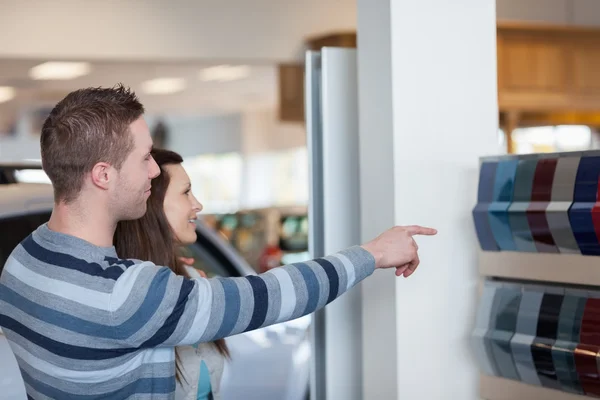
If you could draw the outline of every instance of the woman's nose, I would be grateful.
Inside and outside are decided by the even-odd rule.
[[[197,212],[201,212],[203,208],[203,205],[197,200],[195,196],[193,196],[193,206],[194,210],[197,210]]]

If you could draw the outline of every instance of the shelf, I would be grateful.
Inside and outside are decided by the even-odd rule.
[[[480,398],[486,400],[589,400],[590,397],[572,394],[564,392],[526,384],[516,381],[484,375],[480,375]]]
[[[534,253],[516,252],[489,252],[479,251],[479,271],[482,276],[507,278],[521,280],[528,280],[594,286],[600,286],[600,257],[574,254]]]

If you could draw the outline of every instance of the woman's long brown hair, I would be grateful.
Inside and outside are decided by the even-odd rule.
[[[188,278],[190,277],[184,265],[179,260],[177,254],[177,245],[174,234],[168,222],[163,205],[166,192],[171,179],[163,166],[180,164],[184,161],[181,156],[174,152],[162,149],[154,149],[151,154],[161,170],[160,175],[153,180],[151,194],[147,201],[147,212],[142,218],[135,220],[118,222],[114,238],[114,243],[118,257],[151,261],[157,265],[168,266],[178,275]],[[229,350],[223,338],[213,342],[222,356],[229,357]],[[182,375],[180,358],[176,351],[176,381],[181,382]]]

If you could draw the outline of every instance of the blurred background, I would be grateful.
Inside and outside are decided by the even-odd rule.
[[[253,271],[261,273],[284,264],[309,259],[309,155],[305,117],[305,52],[330,46],[356,49],[359,6],[356,0],[270,0],[82,1],[0,0],[0,164],[39,163],[39,128],[54,104],[74,89],[91,86],[112,86],[120,82],[136,91],[146,108],[146,118],[157,146],[175,150],[184,156],[184,166],[191,178],[194,193],[204,206],[201,224],[230,246]],[[491,148],[495,154],[526,154],[600,149],[600,0],[496,0],[496,33],[498,122]],[[253,336],[255,359],[269,359],[257,350],[269,347],[268,339],[286,347],[269,364],[265,379],[277,371],[289,371],[280,379],[287,384],[251,398],[307,398],[310,357],[308,318],[298,325]],[[38,168],[16,167],[17,181],[26,183],[49,182]],[[240,393],[248,393],[248,381],[262,388],[253,376],[224,388],[226,399],[242,398]],[[440,132],[463,129],[447,121],[441,113],[436,123]],[[0,399],[5,387],[15,384],[8,372],[0,375]],[[294,370],[280,365],[303,365],[296,381],[287,381]],[[467,149],[478,144],[457,139],[456,147]],[[463,109],[461,119],[477,118],[470,109]],[[237,368],[238,377],[256,361]],[[470,2],[464,2],[456,6],[460,11]],[[9,237],[6,228],[0,238]],[[244,265],[235,273],[244,274]]]
[[[39,131],[45,117],[54,104],[72,90],[89,86],[111,86],[120,82],[135,89],[144,104],[155,143],[183,154],[196,196],[203,202],[206,221],[221,233],[257,267],[263,247],[284,245],[286,252],[306,246],[309,171],[304,118],[304,51],[329,46],[356,47],[357,5],[353,0],[287,2],[226,0],[219,2],[202,1],[86,2],[72,0],[53,5],[34,0],[18,2],[1,1],[0,88],[0,162],[39,160]],[[600,104],[595,96],[597,53],[594,26],[600,24],[600,7],[595,0],[498,0],[496,6],[498,25],[499,120],[498,145],[505,152],[519,154],[599,149]],[[570,55],[574,60],[564,60],[562,49],[576,44],[580,49]],[[35,172],[24,180],[44,179]],[[280,232],[287,243],[279,243]],[[587,87],[584,94],[577,87]]]

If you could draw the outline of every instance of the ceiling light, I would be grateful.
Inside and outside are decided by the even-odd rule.
[[[16,95],[16,91],[13,87],[5,86],[0,86],[0,103],[6,102],[12,100],[15,96]]]
[[[77,78],[89,74],[91,70],[90,64],[85,62],[47,62],[38,65],[30,69],[29,76],[35,80],[68,80]]]
[[[200,71],[199,76],[201,80],[206,81],[216,81],[221,82],[237,80],[245,78],[250,75],[250,68],[244,65],[240,66],[221,65],[217,66],[206,68]]]
[[[149,80],[142,83],[142,91],[148,94],[171,94],[183,91],[186,87],[186,81],[182,78],[156,78],[158,79]]]

